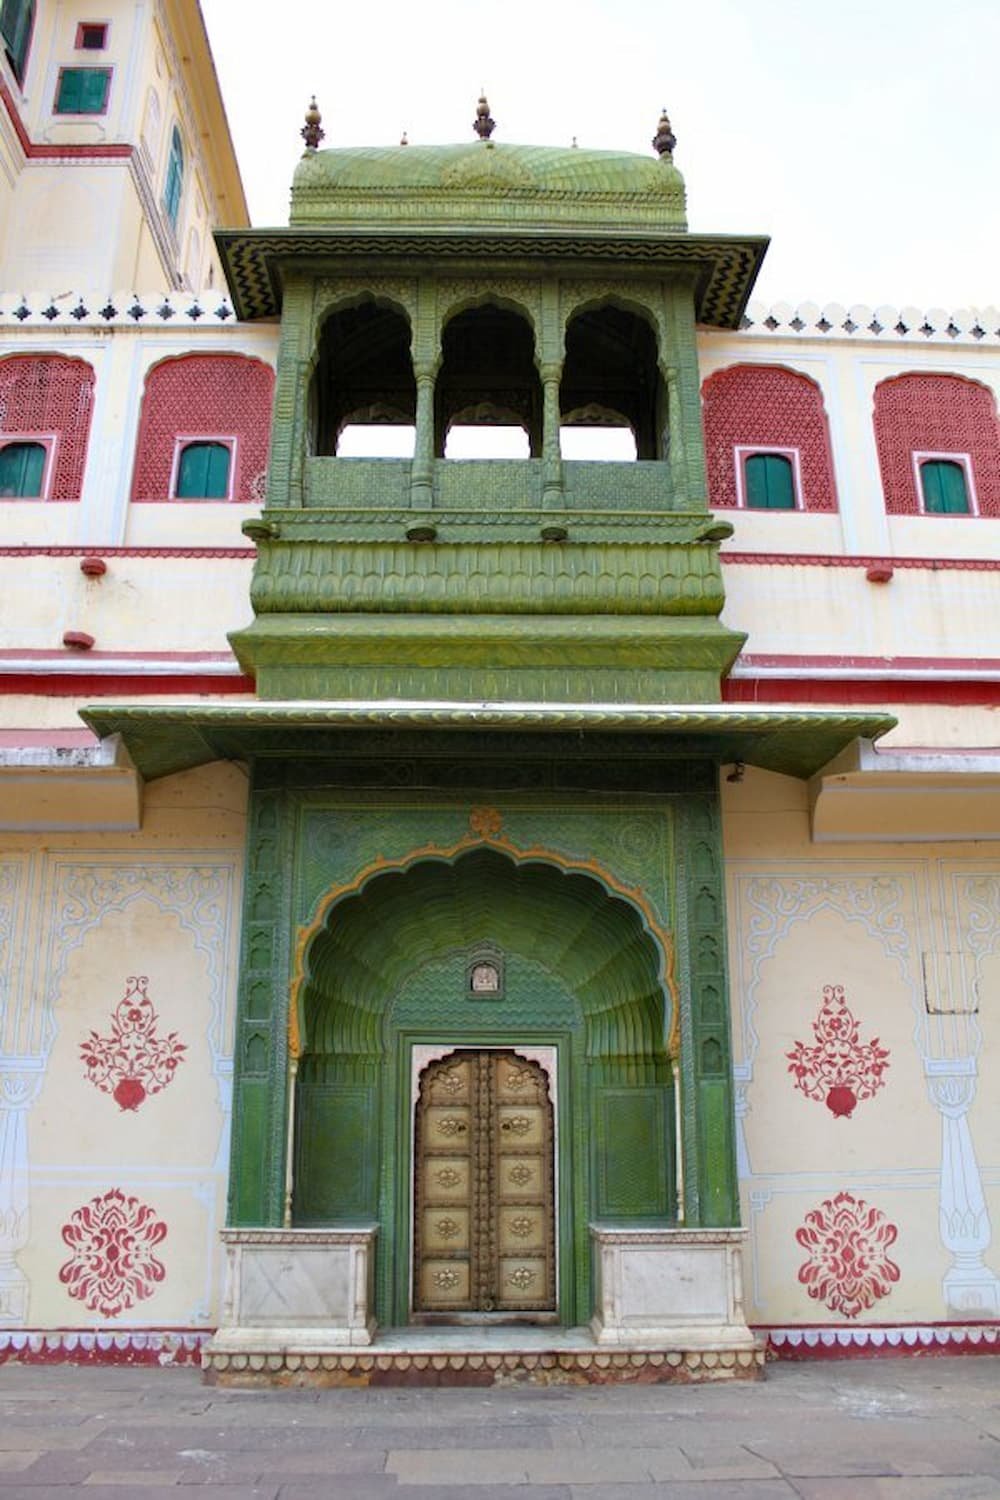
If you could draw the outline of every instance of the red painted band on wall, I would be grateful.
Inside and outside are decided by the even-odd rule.
[[[898,569],[922,569],[932,571],[1000,571],[1000,560],[987,558],[953,558],[885,557],[834,554],[719,552],[722,565],[755,565],[859,568],[865,570],[875,567],[888,567]]]
[[[94,145],[90,144],[67,144],[59,145],[33,143],[22,120],[15,100],[6,84],[0,78],[0,98],[4,105],[25,156],[30,159],[70,160],[74,159],[107,160],[119,159],[128,161],[134,154],[134,147],[127,144]]]
[[[933,679],[913,680],[888,678],[880,680],[867,679],[749,678],[741,678],[725,680],[722,685],[722,702],[727,703],[838,705],[838,706],[916,704],[956,707],[1000,705],[1000,683],[991,680]]]
[[[168,695],[180,695],[212,698],[255,694],[255,681],[247,676],[224,677],[183,673],[151,676],[146,674],[111,675],[0,673],[0,696],[32,696],[85,698],[104,697],[136,697],[147,698]]]
[[[104,558],[119,557],[186,559],[210,558],[224,560],[246,560],[256,556],[256,549],[252,547],[182,547],[162,546],[152,547],[106,546],[92,543],[78,546],[29,545],[0,547],[0,557],[23,557],[36,556],[59,557],[78,557],[94,555]]]
[[[925,1357],[1000,1353],[1000,1325],[993,1323],[870,1324],[861,1326],[831,1325],[770,1326],[752,1325],[755,1332],[767,1339],[769,1356],[789,1360]]]

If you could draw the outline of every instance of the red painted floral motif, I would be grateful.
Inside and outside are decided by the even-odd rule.
[[[851,1319],[871,1308],[877,1300],[888,1295],[900,1276],[900,1269],[886,1254],[897,1238],[897,1229],[882,1212],[847,1192],[841,1192],[807,1214],[804,1223],[796,1232],[796,1241],[810,1253],[798,1270],[798,1279],[807,1289],[809,1297],[823,1302],[830,1311]]]
[[[112,1318],[150,1296],[165,1276],[164,1264],[152,1253],[167,1235],[167,1225],[156,1217],[155,1211],[135,1197],[128,1197],[119,1189],[113,1189],[76,1210],[62,1229],[62,1237],[73,1254],[60,1268],[59,1277],[71,1296],[83,1302],[88,1310]]]
[[[81,1047],[81,1057],[86,1065],[88,1078],[103,1092],[112,1094],[122,1110],[137,1110],[148,1095],[158,1093],[170,1083],[187,1049],[174,1032],[165,1037],[156,1036],[157,1016],[147,994],[148,979],[143,975],[127,978],[125,995],[112,1014],[111,1035],[103,1036],[93,1030]]]
[[[857,1103],[872,1098],[884,1082],[884,1074],[888,1066],[889,1051],[879,1045],[878,1037],[862,1045],[859,1039],[859,1024],[847,1005],[842,985],[824,986],[822,1006],[813,1027],[817,1045],[809,1046],[798,1040],[793,1051],[786,1054],[790,1072],[795,1075],[795,1084],[808,1098],[824,1102],[835,1116],[850,1118]]]

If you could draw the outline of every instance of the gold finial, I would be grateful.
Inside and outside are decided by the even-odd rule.
[[[399,142],[400,146],[408,146],[409,142],[407,133],[404,128]]]
[[[321,115],[317,105],[316,98],[314,94],[305,115],[305,123],[300,133],[305,143],[307,151],[315,151],[325,135],[321,125]]]
[[[665,107],[659,119],[657,132],[652,141],[653,148],[661,156],[671,156],[677,143]]]
[[[492,134],[496,123],[490,114],[489,105],[484,91],[480,96],[477,103],[476,116],[473,126],[475,133],[483,140],[488,140]]]

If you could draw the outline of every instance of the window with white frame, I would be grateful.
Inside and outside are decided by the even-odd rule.
[[[941,452],[916,452],[913,457],[922,513],[930,515],[969,515],[977,513],[971,461],[968,454]]]
[[[51,469],[51,462],[55,440],[53,435],[0,433],[0,500],[19,499],[43,500],[47,498]]]
[[[801,469],[799,451],[793,448],[770,448],[736,445],[735,452],[737,502],[740,507],[753,510],[780,511],[793,511],[802,509]]]
[[[235,438],[228,436],[200,436],[178,437],[175,453],[170,498],[180,500],[227,500],[231,498],[234,463]]]

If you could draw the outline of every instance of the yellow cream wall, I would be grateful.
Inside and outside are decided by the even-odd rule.
[[[750,635],[744,651],[751,655],[907,657],[1000,657],[1000,570],[897,567],[888,583],[869,583],[863,563],[855,566],[777,563],[761,557],[760,561],[723,564],[726,599],[723,618],[727,624]],[[966,531],[967,556],[1000,558],[1000,521],[974,519],[975,537]],[[724,547],[735,549],[736,538]]]
[[[810,844],[806,787],[794,780],[749,768],[741,782],[723,782],[737,1121],[744,1222],[750,1227],[746,1280],[750,1321],[767,1325],[905,1323],[997,1317],[1000,1305],[1000,1196],[1000,1118],[990,1098],[1000,1062],[1000,1032],[994,1000],[1000,989],[1000,858],[990,844],[839,845],[835,852]],[[827,1048],[816,1034],[826,990],[840,986],[857,1034],[833,998],[842,1025]],[[827,1102],[837,1077],[851,1085],[855,1105],[841,1093]],[[804,1087],[799,1086],[790,1055],[805,1059]],[[884,1072],[872,1066],[874,1044],[886,1053]]]
[[[6,117],[0,130],[0,191],[7,196],[0,241],[0,287],[47,290],[69,286],[80,289],[176,287],[222,289],[224,280],[211,237],[213,224],[245,222],[244,204],[217,192],[204,150],[200,106],[169,28],[150,6],[115,3],[99,12],[109,26],[106,50],[78,51],[75,46],[77,23],[96,19],[91,7],[70,1],[59,6],[39,6],[23,91],[10,74],[9,81],[21,119],[32,142],[47,147],[128,145],[135,148],[131,159],[25,159]],[[113,71],[106,115],[63,117],[54,112],[60,67],[110,67]],[[162,209],[172,127],[180,128],[185,158],[184,186],[176,227]]]
[[[218,1232],[225,1219],[240,891],[245,825],[245,777],[233,767],[218,765],[165,780],[147,788],[142,833],[7,838],[0,853],[0,979],[8,999],[0,1014],[3,1104],[0,1114],[0,1326],[89,1328],[95,1326],[211,1328],[218,1322],[220,1294]],[[114,1096],[122,1074],[104,1066],[113,1049],[116,1014],[145,1097],[132,1086]],[[134,1237],[134,1273],[124,1276],[120,1254],[127,1236]],[[142,1026],[118,1009],[128,993]]]
[[[0,558],[0,575],[5,603],[0,622],[0,651],[42,651],[66,654],[65,670],[97,671],[97,663],[84,652],[68,650],[61,644],[66,631],[83,632],[94,637],[94,651],[105,654],[155,653],[169,669],[169,654],[189,655],[188,661],[174,661],[173,670],[199,670],[199,662],[190,660],[190,652],[226,656],[234,672],[239,671],[231,657],[226,631],[252,622],[249,591],[253,554],[243,558],[192,558],[161,556],[110,556],[104,577],[88,579],[80,570],[80,557],[29,556],[21,559]]]
[[[838,500],[837,514],[726,510],[736,532],[722,551],[756,552],[841,553],[862,557],[996,557],[1000,551],[1000,520],[941,516],[886,516],[872,420],[875,387],[886,379],[909,372],[958,375],[980,382],[1000,397],[1000,360],[995,342],[979,348],[970,338],[956,344],[942,332],[921,345],[899,341],[889,344],[856,336],[783,337],[777,334],[712,332],[699,331],[698,354],[702,382],[715,372],[735,364],[778,365],[806,375],[820,386],[829,427]]]

